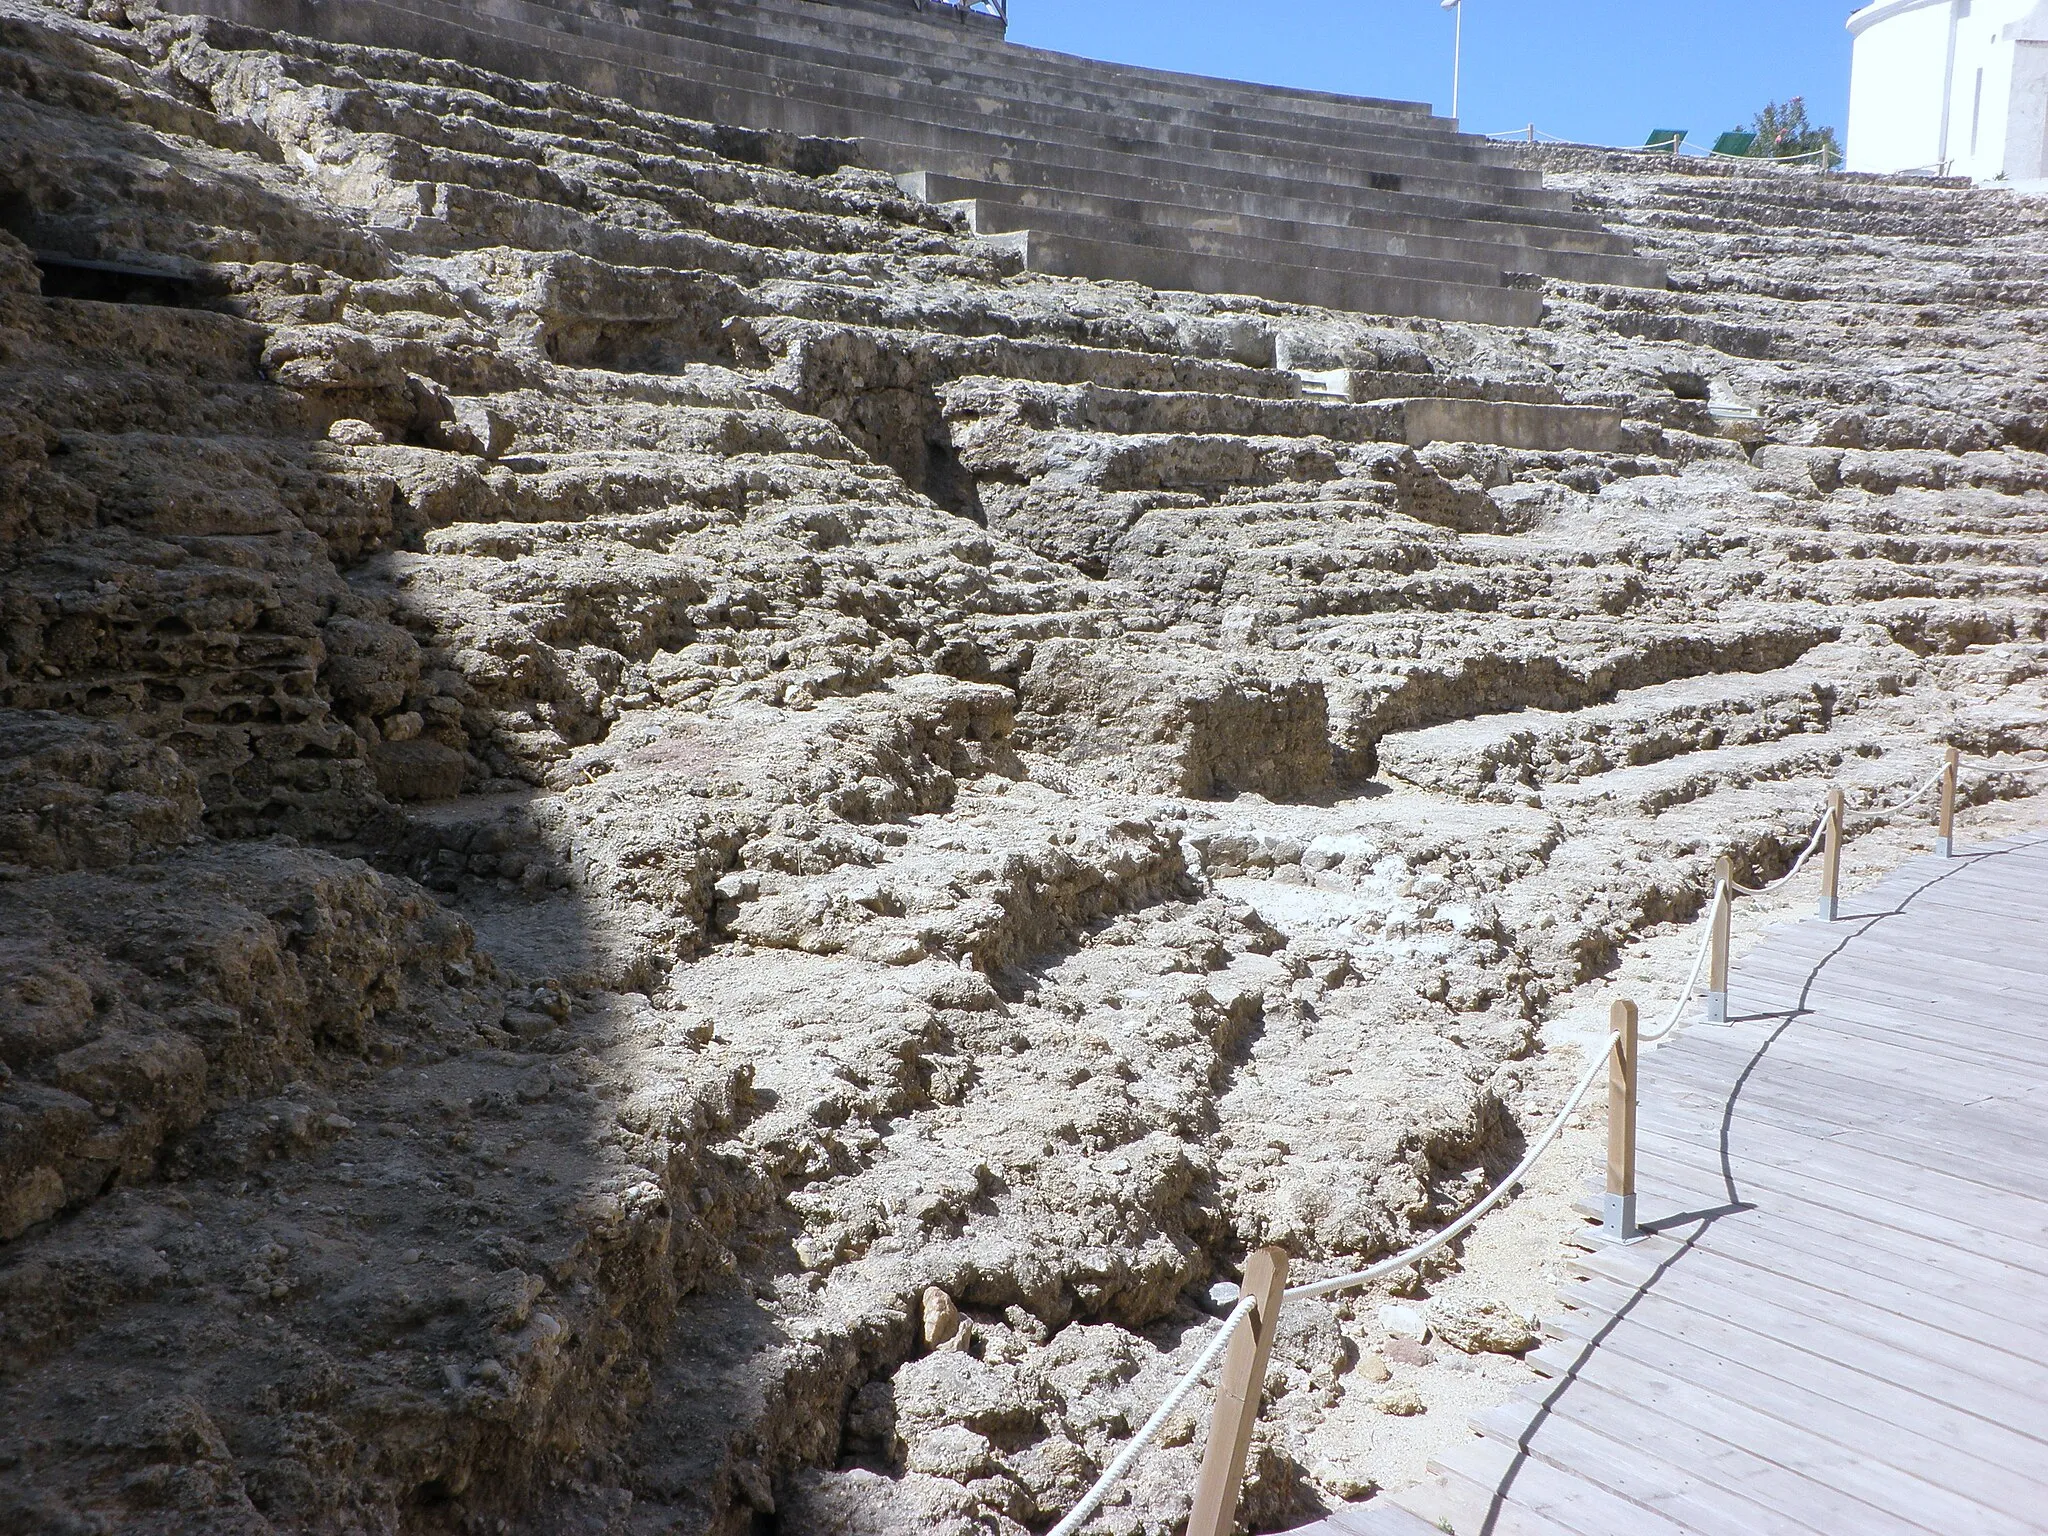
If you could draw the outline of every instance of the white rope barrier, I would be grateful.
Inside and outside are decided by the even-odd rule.
[[[1908,807],[1941,781],[1947,772],[1946,765],[1937,768],[1931,776],[1909,791],[1901,799],[1885,805],[1860,808],[1860,813],[1870,815],[1885,815]]]
[[[1556,1116],[1516,1166],[1487,1195],[1450,1224],[1401,1253],[1359,1271],[1286,1288],[1285,1299],[1314,1298],[1367,1284],[1417,1262],[1459,1237],[1525,1178],[1543,1153],[1556,1138],[1607,1064],[1608,1057],[1621,1036],[1610,1033]]]
[[[1459,1238],[1524,1181],[1584,1101],[1622,1036],[1610,1032],[1557,1112],[1518,1162],[1490,1191],[1449,1224],[1397,1254],[1356,1271],[1285,1288],[1284,1300],[1317,1298],[1371,1284],[1419,1262]],[[1251,1297],[1241,1297],[1193,1365],[1179,1378],[1150,1417],[1076,1505],[1047,1535],[1072,1536],[1099,1509],[1113,1486],[1155,1439],[1170,1416],[1201,1382],[1253,1308]],[[1736,893],[1763,896],[1790,883],[1823,845],[1832,813],[1824,810],[1802,850],[1785,874],[1761,886],[1749,886],[1730,879],[1717,879],[1705,911],[1707,922],[1689,972],[1671,1012],[1659,1029],[1638,1033],[1639,1044],[1669,1037],[1679,1026],[1694,995],[1712,947],[1716,919],[1723,903],[1732,903]],[[1946,764],[1897,802],[1860,809],[1859,815],[1884,815],[1908,807],[1944,779]],[[1990,770],[2004,766],[1973,758],[1969,766]]]
[[[1714,933],[1714,919],[1720,902],[1733,900],[1729,882],[1717,880],[1714,893],[1706,909],[1708,919],[1690,971],[1670,1014],[1662,1026],[1654,1031],[1640,1031],[1638,1040],[1645,1043],[1661,1040],[1675,1031],[1691,1001],[1711,949]]]
[[[1192,1367],[1179,1379],[1147,1421],[1070,1512],[1049,1532],[1047,1536],[1071,1536],[1096,1512],[1112,1488],[1163,1428],[1164,1424],[1212,1366],[1236,1330],[1248,1317],[1254,1304],[1250,1297],[1242,1297]]]
[[[1802,851],[1784,875],[1761,886],[1750,886],[1737,881],[1729,882],[1734,890],[1743,894],[1762,895],[1774,892],[1790,882],[1821,846],[1824,841],[1829,819],[1829,812],[1823,811]]]

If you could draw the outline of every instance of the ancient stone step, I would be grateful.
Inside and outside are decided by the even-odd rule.
[[[1319,436],[1340,442],[1406,442],[1416,446],[1435,441],[1479,442],[1521,447],[1572,447],[1610,436],[1619,423],[1618,413],[1606,408],[1463,399],[1447,397],[1385,398],[1367,405],[1311,398],[1277,400],[1208,392],[1170,392],[1030,384],[1007,379],[965,377],[945,387],[944,412],[958,429],[995,418],[1031,430],[1067,430],[1121,435],[1184,434],[1271,437]]]
[[[1050,385],[1096,385],[1109,389],[1185,392],[1289,401],[1303,393],[1301,377],[1291,372],[1173,354],[1137,352],[1033,338],[970,336],[852,326],[785,316],[761,316],[733,322],[735,336],[744,335],[746,350],[757,349],[772,369],[763,386],[797,399],[814,400],[847,388],[935,388],[947,380],[978,376]]]
[[[1432,397],[1383,399],[1366,405],[1318,399],[1275,400],[1212,393],[1117,390],[1099,387],[1026,384],[1005,379],[963,378],[943,388],[943,408],[957,444],[980,459],[999,440],[1021,433],[1099,434],[1117,438],[1176,438],[1243,439],[1254,454],[1270,451],[1256,439],[1313,437],[1335,443],[1404,443],[1415,446],[1441,441],[1543,449],[1595,449],[1614,446],[1620,415],[1609,408]],[[1114,453],[1127,470],[1131,456],[1146,450],[1128,443]]]

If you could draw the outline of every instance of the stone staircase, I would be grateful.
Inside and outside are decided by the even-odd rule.
[[[304,0],[176,0],[173,7],[328,40],[413,49],[534,80],[557,80],[689,118],[860,141],[864,157],[918,195],[958,210],[974,233],[1010,247],[1029,270],[1259,297],[1356,311],[1530,326],[1541,313],[1541,278],[1661,288],[1664,272],[1500,150],[1432,116],[1426,106],[1252,85],[1090,61],[1009,44],[989,17],[784,0],[660,7],[589,0],[501,0],[484,13],[466,0],[362,0],[343,7]]]

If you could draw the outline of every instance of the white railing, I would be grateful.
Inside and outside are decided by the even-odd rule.
[[[1726,1022],[1731,905],[1738,894],[1761,895],[1783,888],[1819,853],[1823,861],[1819,917],[1832,922],[1839,908],[1840,859],[1849,807],[1843,789],[1831,789],[1803,849],[1783,876],[1755,887],[1735,880],[1732,858],[1720,857],[1705,914],[1708,921],[1687,979],[1669,1017],[1653,1032],[1640,1031],[1635,1003],[1617,1000],[1610,1010],[1610,1030],[1561,1106],[1521,1159],[1488,1193],[1446,1226],[1392,1257],[1348,1273],[1287,1287],[1288,1253],[1276,1245],[1248,1255],[1239,1299],[1194,1363],[1173,1385],[1152,1415],[1048,1536],[1075,1536],[1218,1360],[1222,1368],[1187,1536],[1231,1536],[1243,1472],[1280,1308],[1287,1299],[1310,1299],[1364,1286],[1417,1263],[1461,1236],[1528,1176],[1588,1095],[1603,1069],[1608,1077],[1608,1152],[1600,1237],[1626,1243],[1642,1236],[1635,1222],[1635,1120],[1639,1048],[1675,1032],[1696,995],[1703,970],[1707,977],[1705,1020]],[[1909,807],[1938,784],[1936,856],[1951,857],[1958,781],[1964,763],[1952,745],[1936,772],[1894,803],[1858,808],[1865,815],[1887,815]]]

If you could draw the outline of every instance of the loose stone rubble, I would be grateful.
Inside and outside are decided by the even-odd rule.
[[[1044,1528],[1090,1481],[1201,1345],[1247,1247],[1278,1241],[1309,1271],[1349,1267],[1437,1225],[1503,1171],[1545,1109],[1536,1024],[1640,935],[1696,914],[1718,853],[1763,876],[1785,867],[1825,781],[1885,797],[1921,778],[1945,738],[1999,763],[1970,794],[2014,798],[2041,786],[2048,628],[2048,206],[1996,192],[1554,157],[1551,174],[1672,268],[1670,292],[1551,284],[1535,331],[1398,321],[1027,275],[833,144],[702,125],[402,54],[305,43],[106,1],[0,0],[0,1525],[11,1531],[1017,1532]],[[1262,1530],[1372,1489],[1371,1458],[1305,1446],[1348,1393],[1396,1417],[1427,1407],[1410,1354],[1524,1348],[1526,1315],[1486,1296],[1429,1302],[1436,1269],[1411,1290],[1427,1346],[1380,1327],[1381,1295],[1287,1309],[1246,1493]],[[1379,440],[1370,402],[1429,394],[1617,408],[1624,447],[1597,454]],[[1097,1522],[1112,1533],[1167,1532],[1184,1512],[1201,1441],[1194,1404]],[[1346,399],[1307,397],[1297,372],[1343,373]]]

